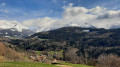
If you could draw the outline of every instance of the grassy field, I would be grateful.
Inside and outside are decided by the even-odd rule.
[[[65,63],[61,63],[61,64],[70,66],[75,67],[95,67],[93,66],[89,66],[85,65],[77,64]]]
[[[33,63],[21,62],[1,62],[0,65],[0,67],[60,67],[58,66],[57,66],[49,64],[37,63]]]
[[[39,63],[35,63],[21,62],[1,62],[0,65],[0,67],[62,67],[64,66],[59,66],[48,64]],[[69,67],[94,67],[92,66],[83,65],[77,64],[65,63],[61,63],[61,65],[66,65],[67,67],[71,66]]]

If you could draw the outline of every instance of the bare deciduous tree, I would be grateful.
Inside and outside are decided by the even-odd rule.
[[[97,67],[120,67],[120,58],[116,55],[111,54],[109,55],[100,55],[97,60],[98,64],[97,63]]]

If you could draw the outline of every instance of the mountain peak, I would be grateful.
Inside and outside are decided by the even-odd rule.
[[[73,27],[79,27],[79,25],[74,23],[70,24],[66,25],[68,26]]]

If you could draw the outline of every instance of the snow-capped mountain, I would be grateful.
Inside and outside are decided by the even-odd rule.
[[[79,25],[74,23],[70,24],[66,25],[68,26],[73,27],[79,27]]]
[[[0,38],[1,36],[4,37],[26,37],[32,35],[34,32],[28,29],[28,28],[21,24],[16,21],[12,21],[0,20]]]
[[[14,30],[15,29],[19,31],[20,32],[22,32],[22,30],[29,29],[16,21],[10,21],[4,20],[0,20],[0,28],[3,29],[10,29]]]
[[[94,28],[94,26],[88,23],[75,24],[76,23],[70,23],[65,26],[67,27],[76,27],[89,28]]]
[[[64,27],[75,27],[88,28],[96,28],[94,26],[88,23],[83,23],[79,24],[73,23],[70,23],[66,24],[52,24],[48,26],[42,26],[40,25],[41,26],[36,29],[36,32],[40,32],[52,30]]]

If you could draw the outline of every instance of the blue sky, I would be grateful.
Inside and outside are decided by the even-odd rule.
[[[61,7],[66,6],[70,3],[71,3],[75,4],[72,6],[77,6],[84,7],[88,9],[95,8],[93,7],[100,6],[106,8],[109,10],[119,10],[120,8],[120,4],[119,6],[120,0],[0,0],[0,19],[3,20],[3,19],[6,20],[12,20],[23,21],[28,19],[41,18],[46,17],[57,18],[61,18],[62,14],[64,10],[64,9]]]

